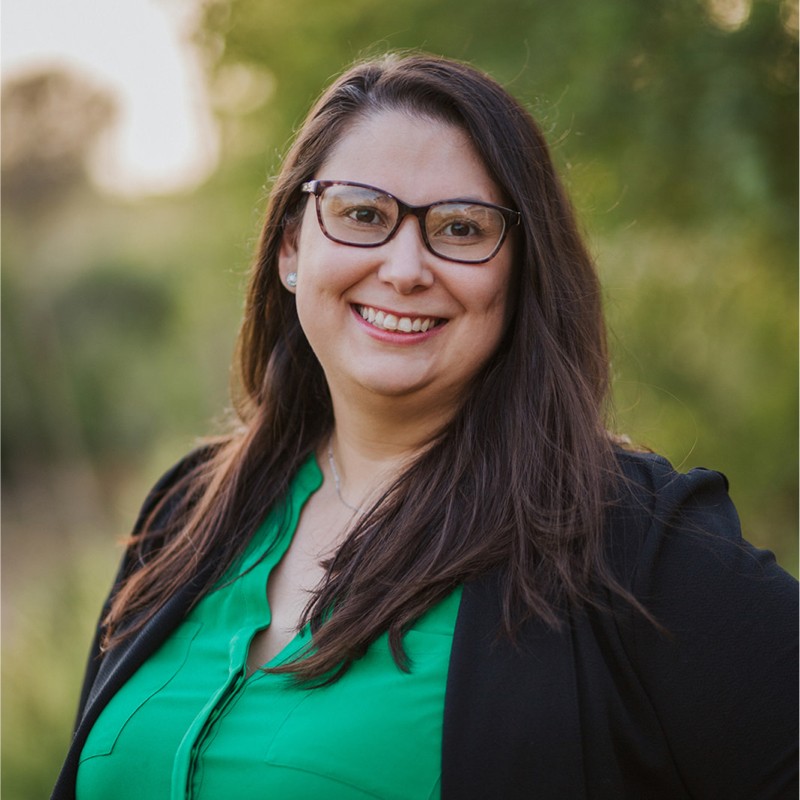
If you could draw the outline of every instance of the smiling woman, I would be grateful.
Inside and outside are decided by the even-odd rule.
[[[392,397],[392,429],[403,414],[420,430],[409,437],[425,442],[462,401],[469,383],[497,349],[505,327],[512,258],[512,243],[502,247],[503,217],[495,227],[487,248],[484,236],[447,237],[471,240],[471,244],[446,244],[439,225],[429,236],[445,198],[468,199],[474,203],[498,203],[503,197],[464,132],[452,124],[389,110],[368,116],[348,130],[318,170],[321,204],[307,203],[297,223],[287,226],[277,266],[283,277],[296,272],[296,307],[301,326],[325,372],[336,419],[343,415],[355,391],[364,390]],[[361,188],[360,197],[328,200],[332,179],[344,176],[386,187],[383,203],[395,205],[375,221],[377,204],[367,206]],[[429,206],[421,220],[414,212],[401,217],[394,194]],[[477,228],[477,210],[454,218]],[[452,261],[450,253],[469,259],[475,249],[474,265]],[[370,436],[393,439],[393,432],[379,433],[372,420]],[[376,238],[380,246],[363,247],[365,237]],[[349,221],[345,231],[341,217]],[[412,330],[417,319],[420,331]]]
[[[459,62],[417,54],[357,64],[336,81],[310,111],[274,185],[251,278],[238,352],[240,425],[187,457],[159,481],[145,502],[100,624],[86,677],[75,735],[54,798],[380,798],[743,798],[796,796],[795,709],[784,699],[796,687],[796,588],[772,557],[743,542],[724,476],[704,469],[680,475],[661,457],[623,448],[605,426],[608,363],[598,281],[541,134],[525,110],[491,78]]]

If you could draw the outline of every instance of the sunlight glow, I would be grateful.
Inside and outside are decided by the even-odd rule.
[[[111,93],[119,109],[117,121],[91,160],[92,179],[104,190],[130,196],[167,193],[189,189],[206,179],[216,166],[219,144],[218,135],[206,95],[199,60],[188,39],[199,4],[190,0],[5,0],[3,8],[2,67],[4,79],[44,68],[74,68],[88,75]]]
[[[752,0],[707,0],[707,11],[712,22],[720,29],[730,33],[737,31],[746,24],[750,16],[752,4]]]

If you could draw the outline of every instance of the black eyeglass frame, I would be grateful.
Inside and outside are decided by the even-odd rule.
[[[485,263],[494,258],[502,246],[510,229],[521,222],[520,212],[488,202],[457,198],[440,200],[427,205],[415,206],[404,202],[389,192],[374,186],[356,182],[332,180],[311,180],[301,184],[301,191],[314,196],[318,223],[323,234],[332,241],[349,246],[364,248],[381,247],[394,237],[405,217],[410,215],[417,218],[423,241],[427,250],[439,258],[456,263],[475,264]],[[452,203],[464,203],[493,209],[499,212],[504,222],[504,227],[496,245],[489,255],[479,259],[463,259],[444,255],[434,250],[429,240],[425,223],[426,217],[431,208]],[[340,239],[334,236],[326,229],[322,215],[321,198],[325,189],[336,184],[372,190],[392,199],[398,206],[398,216],[393,227],[381,241],[366,243],[356,243]]]

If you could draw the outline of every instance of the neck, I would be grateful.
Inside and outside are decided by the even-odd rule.
[[[328,465],[328,446],[333,454],[334,466],[329,476],[333,482],[338,474],[339,490],[344,505],[362,509],[391,483],[408,463],[425,448],[449,417],[444,415],[412,413],[404,413],[402,401],[392,405],[391,398],[384,408],[366,410],[350,401],[337,403],[334,398],[335,427],[330,440],[319,454],[319,463]]]

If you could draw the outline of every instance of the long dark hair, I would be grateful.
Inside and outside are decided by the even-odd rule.
[[[607,570],[603,556],[602,522],[616,463],[603,418],[608,386],[608,364],[600,290],[594,267],[577,228],[573,210],[553,166],[545,140],[527,111],[491,78],[466,64],[427,55],[387,56],[351,67],[321,96],[298,133],[273,187],[253,269],[237,351],[239,386],[235,401],[241,424],[235,432],[216,442],[163,499],[173,505],[165,525],[159,506],[131,544],[138,566],[121,586],[105,619],[107,648],[135,632],[190,578],[208,591],[233,563],[269,510],[281,502],[298,467],[330,437],[335,419],[323,372],[300,327],[293,297],[280,284],[277,265],[283,228],[302,206],[301,183],[314,177],[334,146],[357,120],[387,108],[448,122],[464,130],[510,204],[521,211],[521,226],[515,240],[511,319],[500,347],[470,387],[456,415],[354,527],[331,562],[304,616],[313,631],[314,651],[280,670],[293,672],[301,680],[319,683],[334,680],[386,630],[396,662],[405,668],[402,634],[413,621],[458,585],[497,569],[501,580],[505,631],[512,636],[517,625],[535,614],[556,626],[563,602],[597,603],[603,588],[625,594]]]

